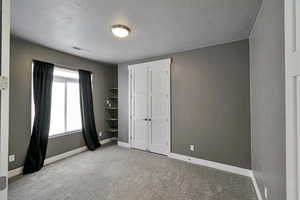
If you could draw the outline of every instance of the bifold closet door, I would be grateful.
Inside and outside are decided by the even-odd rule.
[[[132,104],[132,147],[137,149],[146,150],[148,149],[148,120],[147,122],[148,116],[148,68],[145,66],[137,66],[139,67],[135,67],[132,71]]]

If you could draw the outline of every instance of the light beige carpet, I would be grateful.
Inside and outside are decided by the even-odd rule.
[[[50,165],[45,167],[40,171],[34,174],[29,175],[11,180],[9,186],[9,200],[257,200],[250,178],[237,175],[172,159],[159,155],[135,150],[131,150],[114,145],[110,145],[101,148],[94,152],[85,152]]]

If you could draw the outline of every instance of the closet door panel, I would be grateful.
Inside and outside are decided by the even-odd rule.
[[[132,143],[133,147],[139,149],[144,150],[148,149],[148,123],[146,119],[147,119],[148,113],[147,104],[148,106],[148,90],[147,92],[148,84],[147,85],[148,77],[148,71],[146,67],[140,66],[138,66],[134,68],[133,74],[134,78],[133,85],[133,126]]]
[[[150,100],[151,104],[150,106],[151,126],[149,146],[150,146],[150,151],[161,154],[167,154],[168,144],[169,119],[169,94],[170,90],[169,85],[170,87],[169,80],[170,82],[169,75],[169,65],[163,65],[159,63],[153,63],[150,67],[149,84],[151,85],[149,95]]]

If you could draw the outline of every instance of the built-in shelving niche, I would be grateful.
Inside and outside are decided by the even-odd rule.
[[[105,131],[110,133],[114,136],[112,137],[117,137],[118,133],[118,88],[110,88],[109,91],[110,91],[110,95],[107,97],[106,104],[106,113],[107,111],[106,118],[106,122],[108,123],[108,127],[110,127]]]

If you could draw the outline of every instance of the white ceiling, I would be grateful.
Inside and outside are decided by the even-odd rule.
[[[12,0],[12,33],[17,36],[51,48],[83,57],[103,62],[116,63],[184,51],[221,43],[248,38],[262,0]],[[114,24],[126,24],[133,30],[129,38],[123,39],[117,39],[111,33],[110,26]],[[83,47],[84,51],[75,51],[72,46]]]

